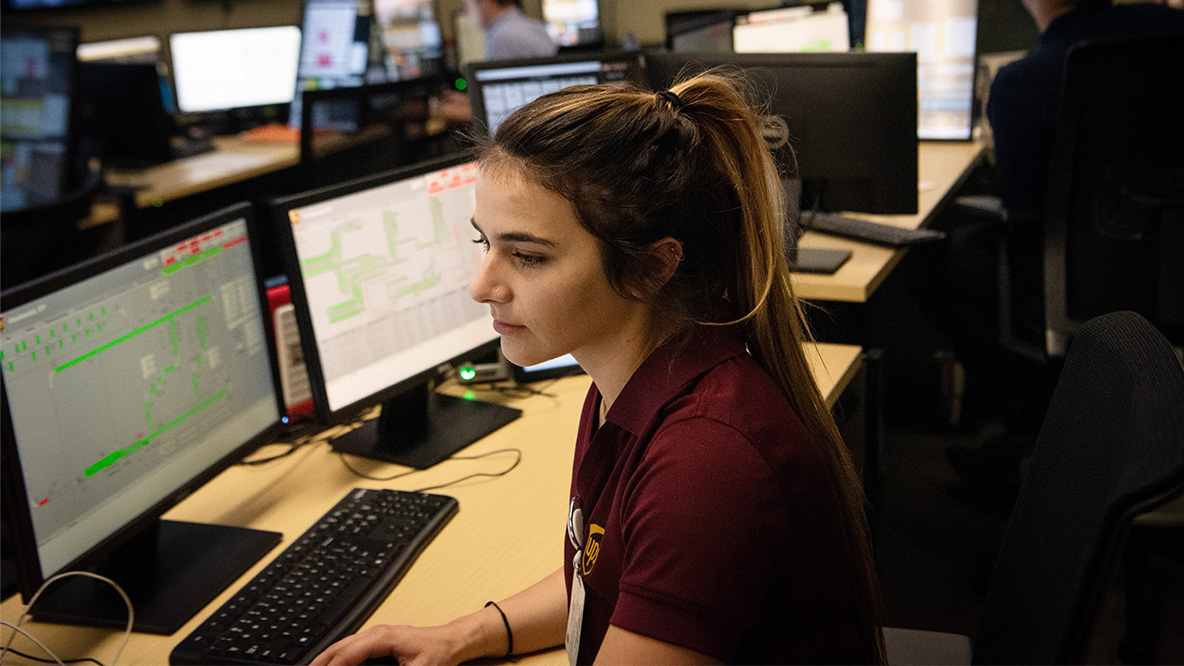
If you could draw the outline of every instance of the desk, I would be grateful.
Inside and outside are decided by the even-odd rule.
[[[906,250],[882,247],[807,231],[799,241],[801,247],[844,249],[853,251],[852,257],[833,275],[793,273],[793,286],[798,297],[808,300],[840,301],[858,303],[866,302],[904,256]],[[985,145],[977,142],[919,142],[919,194],[918,213],[913,215],[876,215],[849,212],[849,216],[910,228],[928,227],[982,158]]]
[[[214,151],[176,160],[141,170],[120,170],[110,169],[105,173],[108,184],[113,186],[135,188],[134,203],[137,208],[147,208],[187,196],[208,191],[299,164],[299,144],[292,143],[251,142],[235,136],[213,138]]]
[[[537,385],[544,394],[510,400],[490,391],[478,397],[524,409],[524,416],[467,448],[465,454],[480,454],[513,447],[522,450],[521,464],[506,478],[470,480],[440,491],[458,498],[461,510],[429,546],[367,623],[439,624],[481,608],[487,600],[504,598],[535,582],[561,566],[567,513],[570,470],[580,410],[590,381],[585,375]],[[354,487],[394,487],[410,489],[448,482],[478,470],[493,472],[507,468],[514,460],[512,453],[479,460],[451,460],[392,483],[363,480],[347,470],[325,444],[304,446],[292,455],[261,467],[231,467],[166,514],[165,518],[236,525],[283,532],[285,540],[171,637],[134,633],[118,664],[164,665],[172,648],[303,531]],[[63,658],[91,656],[109,665],[122,637],[122,631],[29,622],[23,627]],[[829,404],[833,405],[862,363],[858,346],[819,344],[816,353],[807,353],[813,372]],[[515,659],[515,663],[566,664],[565,651],[557,649]],[[22,606],[17,594],[0,605],[0,617],[15,624]],[[364,473],[388,475],[391,465],[356,459],[350,461]],[[13,646],[28,653],[43,656],[26,638],[18,637]],[[33,663],[9,654],[4,663]]]

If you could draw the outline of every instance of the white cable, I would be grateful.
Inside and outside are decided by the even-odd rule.
[[[66,666],[60,658],[59,658],[42,643],[26,631],[6,621],[0,621],[0,626],[5,626],[15,630],[3,650],[6,654],[10,650],[9,646],[17,633],[19,633],[27,638],[39,647],[43,651],[55,660],[61,666]]]
[[[13,628],[36,642],[28,633],[20,629],[29,614],[29,610],[47,587],[52,583],[60,579],[72,576],[83,576],[102,581],[112,586],[124,600],[128,610],[128,617],[124,637],[110,665],[115,666],[129,641],[134,623],[134,610],[130,599],[124,590],[114,581],[104,576],[90,572],[82,571],[68,571],[56,575],[43,582],[34,594],[20,616],[17,623]],[[8,651],[12,641],[15,637],[15,632],[4,646],[4,651]],[[53,652],[45,651],[53,657]],[[44,647],[38,642],[38,646]],[[59,664],[63,663],[58,659]]]

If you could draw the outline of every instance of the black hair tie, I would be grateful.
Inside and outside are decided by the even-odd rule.
[[[664,90],[656,93],[657,96],[669,102],[676,112],[682,109],[683,103],[677,94],[669,90]]]

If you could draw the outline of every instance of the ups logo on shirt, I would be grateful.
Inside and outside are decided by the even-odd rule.
[[[594,524],[590,524],[588,534],[588,540],[584,550],[581,567],[583,576],[588,576],[595,565],[600,549],[601,539],[604,533],[604,528]]]

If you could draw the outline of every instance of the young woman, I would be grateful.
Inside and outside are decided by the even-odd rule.
[[[594,381],[584,406],[575,453],[569,540],[562,568],[520,594],[436,628],[378,626],[330,647],[313,664],[343,664],[392,655],[402,664],[442,664],[564,645],[583,663],[876,663],[884,661],[875,587],[860,486],[830,413],[812,380],[802,348],[805,326],[790,284],[783,244],[784,203],[777,172],[759,132],[760,118],[728,77],[704,73],[657,94],[619,86],[579,86],[544,96],[510,116],[481,150],[473,224],[487,254],[470,294],[489,306],[507,358],[524,366],[571,352]]]

